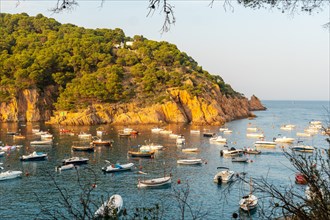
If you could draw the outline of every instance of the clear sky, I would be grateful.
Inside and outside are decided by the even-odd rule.
[[[160,41],[167,41],[176,45],[179,49],[195,59],[203,68],[213,74],[219,75],[237,91],[248,97],[254,94],[262,100],[329,100],[330,94],[330,54],[330,45],[329,30],[321,26],[329,21],[330,11],[329,7],[324,8],[323,12],[314,15],[298,14],[293,17],[275,10],[253,10],[234,5],[234,11],[223,8],[223,1],[215,1],[213,7],[208,7],[211,0],[191,1],[184,0],[178,1],[171,1],[175,8],[176,23],[168,33],[160,33],[164,18],[158,11],[148,16],[148,1],[137,0],[133,1],[119,1],[105,0],[101,8],[101,0],[78,0],[79,6],[73,11],[54,14],[49,9],[55,6],[56,1],[24,0],[16,7],[17,0],[0,0],[0,12],[13,14],[25,12],[32,16],[40,13],[47,17],[51,17],[62,23],[69,23],[88,28],[122,28],[127,36],[142,35],[149,39]]]

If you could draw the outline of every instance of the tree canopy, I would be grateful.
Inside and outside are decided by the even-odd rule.
[[[58,110],[69,110],[87,106],[94,103],[111,103],[137,101],[143,103],[149,103],[162,102],[168,98],[166,91],[169,88],[185,89],[193,95],[199,95],[216,85],[228,96],[241,96],[236,92],[218,76],[213,76],[199,66],[196,61],[185,53],[180,51],[176,46],[167,42],[158,42],[146,39],[142,36],[127,37],[119,27],[113,30],[107,29],[87,29],[70,24],[61,24],[55,20],[47,18],[40,14],[34,17],[30,17],[25,13],[13,15],[7,14],[0,14],[0,32],[4,34],[0,40],[0,101],[8,101],[9,94],[14,95],[18,90],[34,88],[42,91],[50,85],[55,85],[58,89],[58,99],[55,105]]]

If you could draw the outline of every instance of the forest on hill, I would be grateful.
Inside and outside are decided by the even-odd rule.
[[[162,103],[170,99],[167,90],[173,88],[187,91],[194,96],[201,96],[216,86],[220,88],[222,94],[228,97],[243,97],[243,95],[235,91],[218,75],[212,75],[206,71],[191,57],[178,49],[176,45],[164,41],[160,42],[149,40],[142,36],[137,35],[133,37],[125,36],[124,31],[118,28],[113,30],[107,29],[88,29],[70,24],[61,24],[54,19],[45,17],[40,14],[34,17],[25,13],[12,15],[0,13],[0,31],[1,35],[0,42],[0,102],[9,102],[20,90],[29,89],[37,89],[39,93],[43,93],[49,86],[55,86],[56,90],[54,107],[58,110],[72,110],[86,107],[96,103],[126,103],[133,102],[143,105]]]

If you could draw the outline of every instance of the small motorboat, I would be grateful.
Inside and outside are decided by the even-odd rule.
[[[299,132],[298,133],[297,131],[296,136],[301,137],[310,137],[313,135],[311,133]]]
[[[246,136],[250,138],[264,138],[264,134],[260,133],[247,133]]]
[[[82,132],[79,134],[78,133],[78,138],[83,139],[91,139],[92,137],[92,135],[88,133]]]
[[[233,180],[235,172],[230,170],[228,169],[230,168],[224,167],[219,167],[216,169],[223,169],[215,175],[213,179],[215,183],[221,184],[223,183],[227,183]]]
[[[112,141],[111,140],[107,140],[97,139],[98,140],[93,140],[91,143],[91,145],[98,146],[110,146],[112,145]]]
[[[246,196],[243,196],[239,203],[241,209],[248,212],[249,211],[250,211],[256,208],[258,203],[258,199],[255,195],[251,194],[250,194]]]
[[[110,197],[108,201],[104,202],[101,206],[94,214],[94,218],[98,219],[99,218],[106,217],[110,217],[110,219],[117,219],[117,218],[121,213],[123,206],[123,200],[121,196],[117,194],[115,194]]]
[[[258,128],[256,127],[248,127],[247,130],[247,132],[257,132],[258,130]]]
[[[249,148],[244,148],[243,150],[244,154],[261,154],[261,151],[256,149],[254,149],[247,147]]]
[[[292,124],[287,124],[280,127],[281,131],[282,130],[290,131],[294,129],[295,129],[296,126]]]
[[[295,173],[295,183],[297,184],[306,185],[308,183],[307,179],[305,175],[301,173],[297,173],[296,175]]]
[[[315,148],[311,146],[301,145],[296,145],[298,146],[293,146],[292,145],[291,150],[304,153],[312,153],[315,149]]]
[[[128,155],[132,157],[139,157],[152,158],[154,156],[155,152],[156,151],[152,150],[150,151],[128,151]]]
[[[193,134],[200,134],[200,130],[190,130],[190,133]]]
[[[75,165],[71,163],[72,164],[68,164],[55,167],[56,172],[57,171],[61,171],[68,170],[75,168]]]
[[[181,160],[177,160],[177,164],[186,165],[201,165],[203,161],[201,160],[203,159],[179,159]]]
[[[117,163],[116,164],[112,164],[108,161],[105,161],[109,164],[106,166],[102,167],[102,171],[110,173],[112,172],[116,172],[127,171],[132,170],[133,166],[134,168],[134,163],[121,164]]]
[[[52,140],[53,139],[53,135],[47,132],[48,133],[42,134],[40,136],[41,140]]]
[[[152,133],[158,133],[163,130],[164,130],[164,129],[157,127],[153,128],[151,130]]]
[[[7,180],[17,178],[22,176],[22,171],[15,171],[7,170],[9,171],[1,172],[0,173],[0,181],[5,180]]]
[[[212,137],[208,140],[211,142],[225,143],[224,144],[227,142],[226,138],[224,138],[221,136],[213,136],[215,137]]]
[[[161,187],[170,185],[171,183],[171,176],[167,176],[159,178],[144,180],[139,180],[138,183],[137,187],[140,188],[147,188],[145,187],[154,188]]]
[[[152,144],[143,145],[140,147],[140,151],[148,151],[155,150],[159,150],[163,148],[163,145],[157,144],[150,143]]]
[[[62,160],[62,162],[64,165],[69,164],[79,165],[80,164],[87,164],[89,160],[88,158],[78,157],[73,157],[66,159]]]
[[[51,140],[41,140],[37,141],[32,141],[31,140],[30,145],[52,145],[53,143],[53,141]]]
[[[34,152],[28,155],[22,155],[20,158],[21,161],[35,161],[48,159],[47,158],[48,155],[47,154],[42,152],[38,152],[34,151]]]
[[[227,157],[235,157],[242,156],[243,154],[243,150],[241,149],[235,149],[233,146],[232,148],[223,150],[220,150],[220,156]]]
[[[274,147],[276,146],[276,142],[272,141],[256,141],[255,144],[256,147]]]
[[[279,143],[293,143],[295,139],[293,138],[283,136],[283,137],[274,138],[274,142]]]
[[[215,136],[215,133],[213,132],[205,131],[204,133],[203,131],[203,136],[206,137],[211,137]]]
[[[77,151],[86,151],[93,152],[95,149],[94,145],[79,145],[73,144],[71,147],[72,150]]]
[[[13,137],[15,139],[25,139],[26,137],[24,135],[20,134],[14,134]]]
[[[182,152],[197,152],[200,150],[197,148],[186,148],[182,149]]]

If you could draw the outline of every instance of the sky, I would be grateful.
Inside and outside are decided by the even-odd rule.
[[[164,17],[158,10],[148,16],[148,0],[123,1],[105,0],[101,7],[101,0],[78,0],[79,6],[72,11],[55,14],[50,11],[56,4],[55,0],[46,1],[38,0],[0,0],[0,12],[13,14],[25,12],[32,17],[40,13],[47,17],[51,17],[62,23],[69,23],[87,28],[122,28],[127,36],[142,35],[150,40],[167,41],[176,45],[181,50],[196,60],[203,69],[214,75],[219,75],[238,92],[242,93],[248,98],[255,94],[260,100],[330,100],[330,31],[321,26],[330,20],[330,10],[329,6],[319,13],[310,15],[302,13],[291,15],[275,10],[264,9],[258,10],[247,9],[241,6],[233,4],[233,8],[223,8],[223,1],[215,1],[211,8],[209,4],[211,0],[182,0],[170,1],[174,7],[176,22],[171,28],[169,32],[161,33]]]

